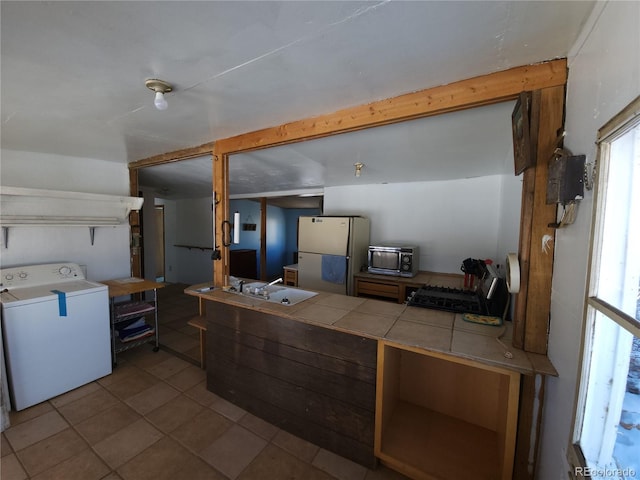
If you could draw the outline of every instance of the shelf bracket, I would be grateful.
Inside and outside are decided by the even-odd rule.
[[[5,226],[2,227],[3,240],[5,249],[8,248],[9,229],[9,227]]]
[[[89,227],[90,239],[91,246],[95,245],[94,244],[95,236],[95,231],[96,227],[92,227]]]

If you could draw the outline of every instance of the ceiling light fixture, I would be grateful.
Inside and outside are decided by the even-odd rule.
[[[364,164],[360,162],[356,162],[354,165],[355,169],[355,176],[360,178],[362,169],[364,166]]]
[[[155,92],[155,96],[154,103],[155,107],[159,110],[163,110],[167,109],[168,105],[166,99],[164,98],[164,94],[172,91],[173,89],[171,85],[164,81],[157,79],[149,79],[145,81],[146,87]]]

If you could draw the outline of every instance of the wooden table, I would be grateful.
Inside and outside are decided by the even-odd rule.
[[[159,288],[163,288],[166,284],[135,277],[127,277],[127,278],[108,280],[98,282],[108,286],[109,294],[110,299],[123,296],[136,294],[151,290],[155,290]]]
[[[381,299],[390,299],[395,301],[400,304],[406,302],[408,295],[419,288],[424,285],[435,285],[456,288],[462,288],[464,276],[459,274],[447,274],[425,271],[420,271],[415,277],[406,277],[376,274],[365,272],[360,272],[354,273],[354,296],[367,297]]]

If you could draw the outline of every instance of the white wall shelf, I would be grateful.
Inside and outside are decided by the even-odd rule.
[[[89,193],[2,186],[0,192],[0,222],[3,232],[4,247],[8,248],[8,235],[9,227],[34,226],[86,226],[90,228],[90,237],[92,246],[94,242],[95,227],[127,224],[129,213],[133,210],[139,210],[143,203],[143,198]]]

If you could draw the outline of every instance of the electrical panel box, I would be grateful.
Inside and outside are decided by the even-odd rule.
[[[560,203],[564,205],[580,200],[584,197],[584,178],[586,155],[568,156],[556,156],[550,161],[549,165],[547,189],[546,204]]]

